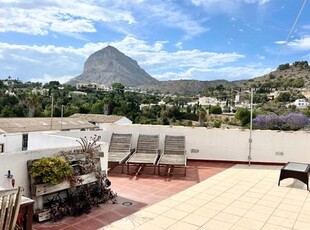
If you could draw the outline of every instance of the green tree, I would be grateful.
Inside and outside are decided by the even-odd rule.
[[[210,110],[210,114],[222,114],[222,108],[218,105],[213,105],[215,106],[211,106],[209,112]]]
[[[287,92],[281,92],[278,96],[277,98],[276,96],[276,101],[279,102],[288,102],[292,101],[292,97],[291,93]]]
[[[235,118],[240,121],[241,125],[244,126],[248,125],[250,122],[250,118],[251,114],[250,110],[249,110],[246,108],[240,108],[236,111],[235,116]]]
[[[117,92],[123,93],[124,92],[124,88],[125,88],[123,84],[118,82],[115,82],[111,85],[113,90]]]

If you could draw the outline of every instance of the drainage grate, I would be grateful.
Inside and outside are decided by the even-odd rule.
[[[122,205],[125,206],[131,206],[132,204],[132,202],[126,201],[128,202],[123,202]]]

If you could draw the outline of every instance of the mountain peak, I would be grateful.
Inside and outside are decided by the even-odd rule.
[[[131,58],[127,56],[116,48],[109,45],[104,48],[96,52],[89,56],[84,65],[84,69],[82,74],[76,77],[68,82],[70,84],[75,84],[79,82],[104,84],[108,86],[113,84],[115,82],[119,82],[126,86],[136,86],[158,82],[155,78],[153,78],[140,67],[137,62]]]

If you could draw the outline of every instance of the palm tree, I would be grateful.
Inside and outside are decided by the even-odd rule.
[[[28,117],[34,117],[36,107],[41,103],[41,99],[42,99],[39,94],[30,92],[29,91],[26,95],[26,103],[29,111],[28,115],[30,116]]]
[[[109,115],[109,113],[111,101],[109,98],[104,98],[103,103],[104,103],[103,108],[104,112],[103,110],[104,115]]]
[[[206,116],[206,111],[202,108],[201,107],[198,109],[198,113],[199,121],[198,119],[199,123],[199,126],[204,126],[205,121],[204,123],[204,121]]]

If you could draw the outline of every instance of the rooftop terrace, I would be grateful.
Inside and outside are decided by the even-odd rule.
[[[286,230],[290,229],[299,230],[310,230],[310,197],[305,185],[295,179],[286,179],[281,182],[281,186],[277,185],[281,166],[252,165],[204,162],[200,161],[189,161],[188,175],[184,177],[177,176],[167,177],[154,176],[145,171],[140,175],[133,176],[119,173],[121,169],[116,169],[111,172],[112,189],[118,193],[118,204],[107,204],[95,209],[89,214],[75,218],[71,217],[56,223],[35,224],[34,229],[114,229],[120,230],[135,229],[217,229],[222,230],[229,229],[233,230],[256,229],[268,230],[273,229]]]

